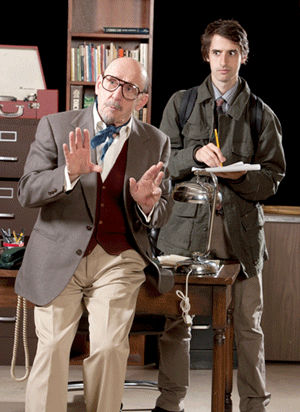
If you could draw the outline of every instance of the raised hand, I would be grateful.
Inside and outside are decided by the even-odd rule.
[[[69,137],[69,148],[67,144],[63,144],[63,149],[66,162],[67,170],[69,174],[70,180],[72,182],[78,178],[82,174],[88,174],[93,172],[102,173],[102,167],[96,165],[91,162],[91,154],[89,134],[88,130],[86,129],[83,130],[83,139],[82,137],[82,133],[80,128],[76,128],[75,132],[70,132]]]
[[[130,178],[130,192],[132,197],[135,201],[142,209],[147,216],[151,211],[153,207],[159,200],[162,192],[160,187],[159,187],[162,181],[164,173],[161,170],[164,163],[160,162],[156,165],[154,165],[147,170],[138,182],[133,178]]]

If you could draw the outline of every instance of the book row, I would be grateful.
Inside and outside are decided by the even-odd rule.
[[[120,46],[113,44],[115,43],[94,45],[94,44],[85,42],[77,47],[71,47],[71,81],[88,82],[96,82],[98,75],[103,74],[106,68],[111,61],[118,57],[131,57],[141,62],[147,70],[148,64],[148,43],[140,43],[135,49],[129,50],[125,50]]]
[[[70,110],[77,110],[81,109],[86,108],[93,104],[95,100],[95,95],[94,88],[87,87],[85,88],[81,85],[71,85],[71,105]],[[145,107],[138,111],[134,111],[134,117],[145,122],[147,121],[147,108]]]

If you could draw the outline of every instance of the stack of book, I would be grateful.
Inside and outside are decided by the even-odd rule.
[[[125,50],[120,46],[116,46],[114,43],[94,45],[94,44],[85,42],[77,47],[71,48],[71,81],[78,82],[95,82],[99,74],[103,74],[106,68],[111,61],[118,57],[131,57],[141,62],[147,70],[148,62],[148,43],[141,43],[135,50]]]

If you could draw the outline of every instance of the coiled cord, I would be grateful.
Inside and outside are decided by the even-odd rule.
[[[189,277],[192,272],[192,270],[190,270],[187,275],[186,277],[185,294],[180,290],[176,290],[176,295],[181,299],[180,306],[180,307],[182,311],[182,316],[184,320],[185,323],[191,326],[192,325],[193,317],[189,315],[189,312],[191,308],[188,295],[188,283]]]
[[[17,302],[16,317],[15,329],[14,334],[14,339],[13,352],[11,366],[11,371],[10,369],[12,379],[18,382],[25,381],[28,377],[30,372],[28,343],[27,340],[27,302],[25,298],[18,296]],[[23,306],[23,342],[25,357],[25,374],[22,378],[17,378],[15,374],[15,369],[17,357],[18,343],[20,325],[20,321],[22,308]]]

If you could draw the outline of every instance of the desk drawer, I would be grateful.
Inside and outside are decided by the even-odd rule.
[[[14,337],[15,322],[16,308],[0,308],[0,345],[1,349],[0,354],[0,365],[11,365],[13,347]],[[33,308],[28,308],[27,332],[29,353],[30,363],[32,365],[36,350],[37,346],[37,338],[35,333],[34,318]],[[25,359],[22,338],[23,334],[22,330],[23,330],[22,324],[23,318],[21,318],[18,346],[17,359],[17,365],[24,365]]]
[[[25,235],[28,236],[31,232],[36,220],[38,215],[39,209],[30,209],[21,207],[18,201],[17,196],[17,189],[18,181],[12,181],[0,180],[0,227],[7,231],[8,228],[15,231],[19,234],[24,227],[25,231]]]
[[[39,120],[17,119],[0,119],[0,160],[1,178],[19,178],[23,175],[23,171],[26,158],[29,151],[30,144],[34,140],[37,127]]]
[[[0,338],[13,338],[14,334],[15,327],[16,313],[16,308],[6,308],[0,307]],[[34,319],[34,308],[27,308],[27,334],[28,338],[36,338]],[[19,337],[23,336],[22,326],[23,320],[23,309],[21,312],[21,320],[19,333]]]

